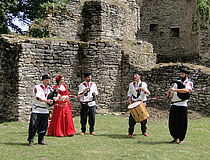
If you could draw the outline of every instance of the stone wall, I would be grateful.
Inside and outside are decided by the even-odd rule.
[[[194,0],[181,0],[177,1],[167,0],[163,0],[159,1],[155,0],[139,0],[140,10],[140,27],[137,36],[137,38],[147,41],[153,44],[154,48],[154,52],[157,53],[157,62],[184,62],[189,61],[193,62],[198,56],[199,52],[199,22],[197,14],[197,2]]]
[[[127,1],[123,0],[113,1],[115,0],[93,0],[89,1],[81,0],[71,0],[69,4],[59,9],[53,9],[49,10],[49,14],[45,18],[41,20],[44,25],[40,25],[40,28],[48,26],[49,30],[49,36],[52,37],[74,40],[88,41],[91,40],[108,40],[112,39],[119,40],[131,39],[134,40],[137,32],[136,21],[137,21],[136,17],[137,7],[134,1],[128,3]],[[30,26],[33,27],[33,24]]]
[[[182,0],[178,1],[164,0],[160,1],[152,0],[117,0],[119,1],[111,0],[71,0],[67,5],[57,9],[50,9],[48,15],[43,19],[40,27],[49,26],[49,36],[52,37],[74,40],[84,41],[95,40],[134,40],[136,39],[146,41],[153,44],[155,53],[157,53],[157,62],[190,62],[202,64],[206,62],[206,66],[209,66],[209,30],[205,31],[201,31],[199,27],[199,18],[197,12],[197,1],[193,0]],[[199,57],[201,60],[197,61]]]
[[[186,67],[188,67],[191,72],[190,77],[200,68],[204,70],[195,75],[192,79],[192,80],[194,84],[194,89],[195,91],[191,93],[191,97],[189,101],[189,109],[201,112],[202,113],[210,116],[210,72],[209,68],[204,67],[202,66],[198,66],[190,64],[181,64],[177,63],[179,64],[166,64],[158,65],[150,71],[143,72],[144,76],[143,75],[143,80],[147,82],[149,87],[148,87],[151,92],[150,98],[162,96],[166,96],[167,90],[173,85],[171,84],[172,80],[180,79],[179,78],[179,67],[183,65]],[[148,105],[152,107],[156,107],[162,109],[169,109],[170,99],[168,98],[157,98],[159,99],[149,101]],[[205,87],[209,87],[203,90],[200,90],[200,88],[204,88]]]
[[[201,60],[200,59],[200,63],[206,65],[208,68],[210,65],[210,25],[209,28],[205,30],[202,30],[200,34],[201,34],[200,38],[201,37],[200,43],[201,42],[199,55]]]
[[[191,72],[190,77],[200,68],[203,70],[197,74],[196,75],[192,80],[194,84],[194,89],[195,91],[191,93],[191,97],[189,101],[189,109],[203,113],[205,115],[210,115],[210,80],[210,69],[206,67],[191,64],[183,63],[167,63],[157,64],[154,68],[146,70],[142,68],[138,68],[138,65],[133,65],[132,63],[128,63],[126,62],[126,58],[124,58],[124,68],[122,76],[123,76],[123,87],[121,88],[125,88],[125,89],[121,91],[122,95],[122,96],[127,94],[128,86],[129,82],[133,81],[132,75],[133,76],[131,71],[132,69],[136,70],[136,69],[141,71],[143,75],[142,80],[146,82],[148,84],[148,88],[152,94],[147,98],[151,100],[148,101],[148,107],[151,107],[160,109],[165,110],[170,108],[170,99],[166,97],[165,97],[167,92],[168,90],[172,85],[172,81],[178,79],[179,79],[179,67],[185,65],[183,66],[188,67]],[[127,103],[122,103],[122,106],[121,111],[127,111]],[[200,90],[200,88],[205,88],[203,87],[207,87],[207,88]],[[157,98],[155,97],[163,97],[165,98]],[[150,98],[156,98],[156,99],[152,99]],[[120,110],[119,108],[118,111]]]
[[[19,44],[17,43],[9,44],[4,41],[3,42],[1,38],[0,48],[1,52],[0,57],[0,102],[1,100],[0,107],[0,119],[5,118],[3,119],[10,120],[8,119],[17,120],[19,116],[18,109],[17,107],[20,102],[18,98],[18,91],[19,89],[18,84],[18,80],[19,78],[18,69],[19,53],[21,52],[21,48]]]
[[[2,35],[0,41],[0,47],[3,49],[0,51],[1,57],[1,72],[4,73],[0,75],[1,83],[1,101],[3,102],[0,107],[0,110],[6,111],[6,114],[1,113],[0,119],[11,120],[28,120],[30,112],[33,96],[33,92],[32,92],[34,85],[40,83],[40,76],[47,73],[52,76],[52,85],[54,85],[55,81],[54,77],[59,74],[65,75],[66,82],[72,95],[76,95],[77,87],[83,79],[83,72],[90,71],[93,73],[93,79],[98,86],[99,92],[100,94],[99,101],[104,101],[98,104],[98,112],[106,112],[110,110],[120,110],[123,106],[120,104],[113,104],[109,102],[115,100],[120,101],[126,99],[126,94],[122,96],[121,92],[128,89],[126,88],[122,88],[123,80],[122,75],[122,71],[124,71],[124,55],[130,55],[128,61],[139,66],[141,68],[148,66],[153,67],[156,61],[156,57],[153,51],[151,44],[144,42],[132,42],[110,41],[102,41],[88,42],[88,43],[64,40],[36,39],[20,37],[11,37]],[[72,97],[71,101],[73,105],[74,113],[77,113],[80,106],[77,98]],[[148,60],[141,64],[138,61],[146,58]],[[130,68],[127,72],[132,72],[134,68]],[[15,119],[13,116],[14,113]]]
[[[52,82],[53,86],[55,83],[54,77],[59,74],[65,75],[66,82],[72,95],[76,95],[77,91],[77,87],[83,79],[83,72],[90,71],[93,73],[93,80],[97,83],[100,94],[97,112],[123,111],[127,111],[127,103],[112,103],[117,102],[125,101],[127,97],[128,84],[133,80],[133,71],[138,70],[142,71],[144,79],[148,84],[151,92],[151,97],[165,95],[166,90],[169,88],[172,77],[177,77],[176,73],[178,65],[155,65],[157,60],[158,62],[181,61],[193,61],[198,55],[199,48],[198,33],[198,27],[197,17],[195,13],[196,7],[195,1],[191,0],[172,1],[166,0],[161,1],[131,0],[121,0],[117,1],[111,0],[72,0],[67,6],[58,10],[51,10],[48,16],[43,21],[44,24],[49,25],[51,39],[39,39],[24,37],[19,37],[2,35],[0,38],[0,102],[0,119],[7,120],[28,120],[30,112],[33,95],[32,91],[35,84],[39,84],[41,75],[48,73],[53,77]],[[190,101],[190,107],[195,110],[210,114],[209,90],[200,91],[194,92]],[[209,72],[204,72],[199,74],[195,82],[197,87],[209,86]],[[158,107],[164,109],[168,108],[169,99],[158,99],[148,102],[149,106],[154,107]],[[72,97],[71,101],[74,113],[77,114],[80,106],[77,97]],[[204,45],[202,55],[206,55],[206,50],[208,50],[208,41],[201,41]],[[190,65],[191,70],[195,69]],[[138,40],[134,39],[136,35]],[[153,54],[153,45],[155,52]]]
[[[153,48],[151,44],[141,41],[130,41],[126,42],[116,41],[104,41],[90,42],[86,43],[82,42],[44,39],[34,39],[18,37],[1,36],[0,41],[1,54],[0,73],[0,90],[1,94],[0,98],[1,102],[0,109],[0,119],[7,120],[28,120],[30,112],[33,96],[32,92],[34,85],[40,83],[40,76],[47,73],[52,76],[52,86],[56,83],[54,77],[59,74],[65,74],[66,82],[69,87],[71,95],[76,95],[77,91],[77,86],[83,81],[82,74],[86,71],[91,71],[93,74],[93,79],[96,83],[100,93],[97,113],[102,113],[116,111],[127,111],[127,103],[112,103],[117,102],[125,101],[127,97],[128,84],[133,80],[132,74],[135,69],[143,72],[143,81],[147,82],[151,94],[149,98],[160,96],[164,96],[169,87],[172,80],[178,78],[178,68],[180,64],[169,64],[155,65],[156,55],[152,52]],[[199,90],[193,93],[190,102],[190,109],[192,109],[210,115],[210,92],[209,88],[204,90]],[[210,86],[209,76],[210,72],[208,67],[200,73],[193,80],[195,83],[195,88],[201,88]],[[169,99],[164,98],[162,99],[151,100],[147,103],[149,107],[156,107],[162,109],[169,109]],[[74,114],[78,114],[80,106],[77,97],[72,97],[71,100]],[[193,71],[204,66],[189,65],[185,64]]]

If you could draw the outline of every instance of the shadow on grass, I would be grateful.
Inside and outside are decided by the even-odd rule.
[[[99,134],[95,136],[102,136],[115,139],[128,139],[127,136],[128,135],[122,134]]]
[[[153,145],[166,144],[171,144],[167,141],[138,141],[134,143],[141,144]]]
[[[0,144],[8,145],[15,146],[27,146],[27,142],[1,142]]]

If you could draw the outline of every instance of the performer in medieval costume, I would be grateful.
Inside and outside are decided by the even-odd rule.
[[[31,146],[33,145],[34,139],[36,132],[38,133],[38,144],[45,145],[47,144],[44,141],[44,137],[47,131],[48,124],[49,110],[48,111],[49,105],[53,104],[53,100],[48,100],[47,98],[48,94],[52,91],[52,89],[49,85],[50,83],[50,79],[49,75],[43,75],[41,81],[42,79],[42,84],[36,85],[34,88],[34,98],[32,108],[32,112],[29,125],[29,130],[28,135],[29,133],[28,140],[28,145]],[[58,99],[54,98],[55,101]]]
[[[173,87],[168,90],[168,95],[171,96],[172,96],[170,112],[169,117],[169,129],[170,133],[173,138],[173,139],[171,142],[171,143],[175,143],[182,144],[184,140],[186,134],[188,121],[187,115],[188,101],[185,97],[181,96],[184,95],[188,95],[190,91],[191,91],[193,87],[193,83],[188,79],[188,76],[190,72],[185,68],[181,68],[180,71],[179,75],[181,80],[178,80],[177,83],[174,83]],[[179,83],[184,86],[183,88],[178,86],[180,85]]]
[[[87,119],[88,119],[89,126],[89,130],[90,134],[95,135],[97,134],[94,131],[95,120],[96,108],[96,104],[95,99],[96,101],[96,95],[97,97],[98,93],[97,87],[95,83],[91,81],[92,79],[91,73],[84,73],[84,77],[85,81],[80,84],[79,87],[78,96],[80,97],[81,107],[80,115],[81,131],[80,135],[84,135],[86,133],[86,129]]]
[[[73,136],[76,132],[72,116],[72,107],[69,100],[70,94],[69,94],[67,85],[64,84],[64,76],[62,75],[58,75],[60,76],[56,76],[56,81],[57,85],[52,88],[57,89],[58,89],[58,94],[59,100],[55,103],[50,124],[49,123],[48,134],[50,136],[57,136],[61,137],[66,136]]]
[[[129,84],[129,89],[127,95],[128,93],[128,102],[131,103],[139,101],[142,101],[144,103],[146,100],[147,102],[147,97],[150,93],[147,87],[147,85],[146,83],[141,81],[141,73],[137,72],[134,72],[133,77],[134,77],[134,81]],[[134,118],[130,112],[129,120],[128,137],[128,138],[132,138],[133,136],[134,128],[136,124],[136,122]],[[147,120],[147,119],[140,122],[141,126],[141,129],[142,135],[146,136],[150,136],[146,133],[147,127],[146,128]]]

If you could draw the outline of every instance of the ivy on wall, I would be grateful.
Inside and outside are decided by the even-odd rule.
[[[208,0],[199,0],[197,1],[198,5],[198,11],[200,18],[200,28],[203,29],[207,29],[209,25],[210,15],[209,16],[210,12],[210,1]]]
[[[40,5],[42,9],[42,11],[39,16],[39,18],[36,18],[33,22],[28,32],[29,36],[41,38],[44,37],[49,37],[50,30],[49,25],[50,24],[43,23],[43,18],[47,13],[52,12],[52,13],[56,11],[57,9],[61,9],[65,8],[66,4],[67,4],[72,0],[49,0],[49,1],[44,3]]]
[[[49,29],[49,25],[45,23],[42,22],[42,19],[36,19],[31,26],[29,32],[28,31],[29,36],[36,37],[36,38],[49,37],[50,30]]]

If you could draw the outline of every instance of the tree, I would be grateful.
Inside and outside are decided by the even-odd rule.
[[[22,33],[21,28],[20,30],[19,26],[15,25],[12,20],[15,18],[17,18],[22,22],[26,24],[30,24],[30,22],[37,18],[42,18],[47,12],[49,8],[56,7],[64,5],[71,0],[0,0],[0,34],[5,34],[10,33],[10,31],[8,27],[10,27],[17,33]]]

